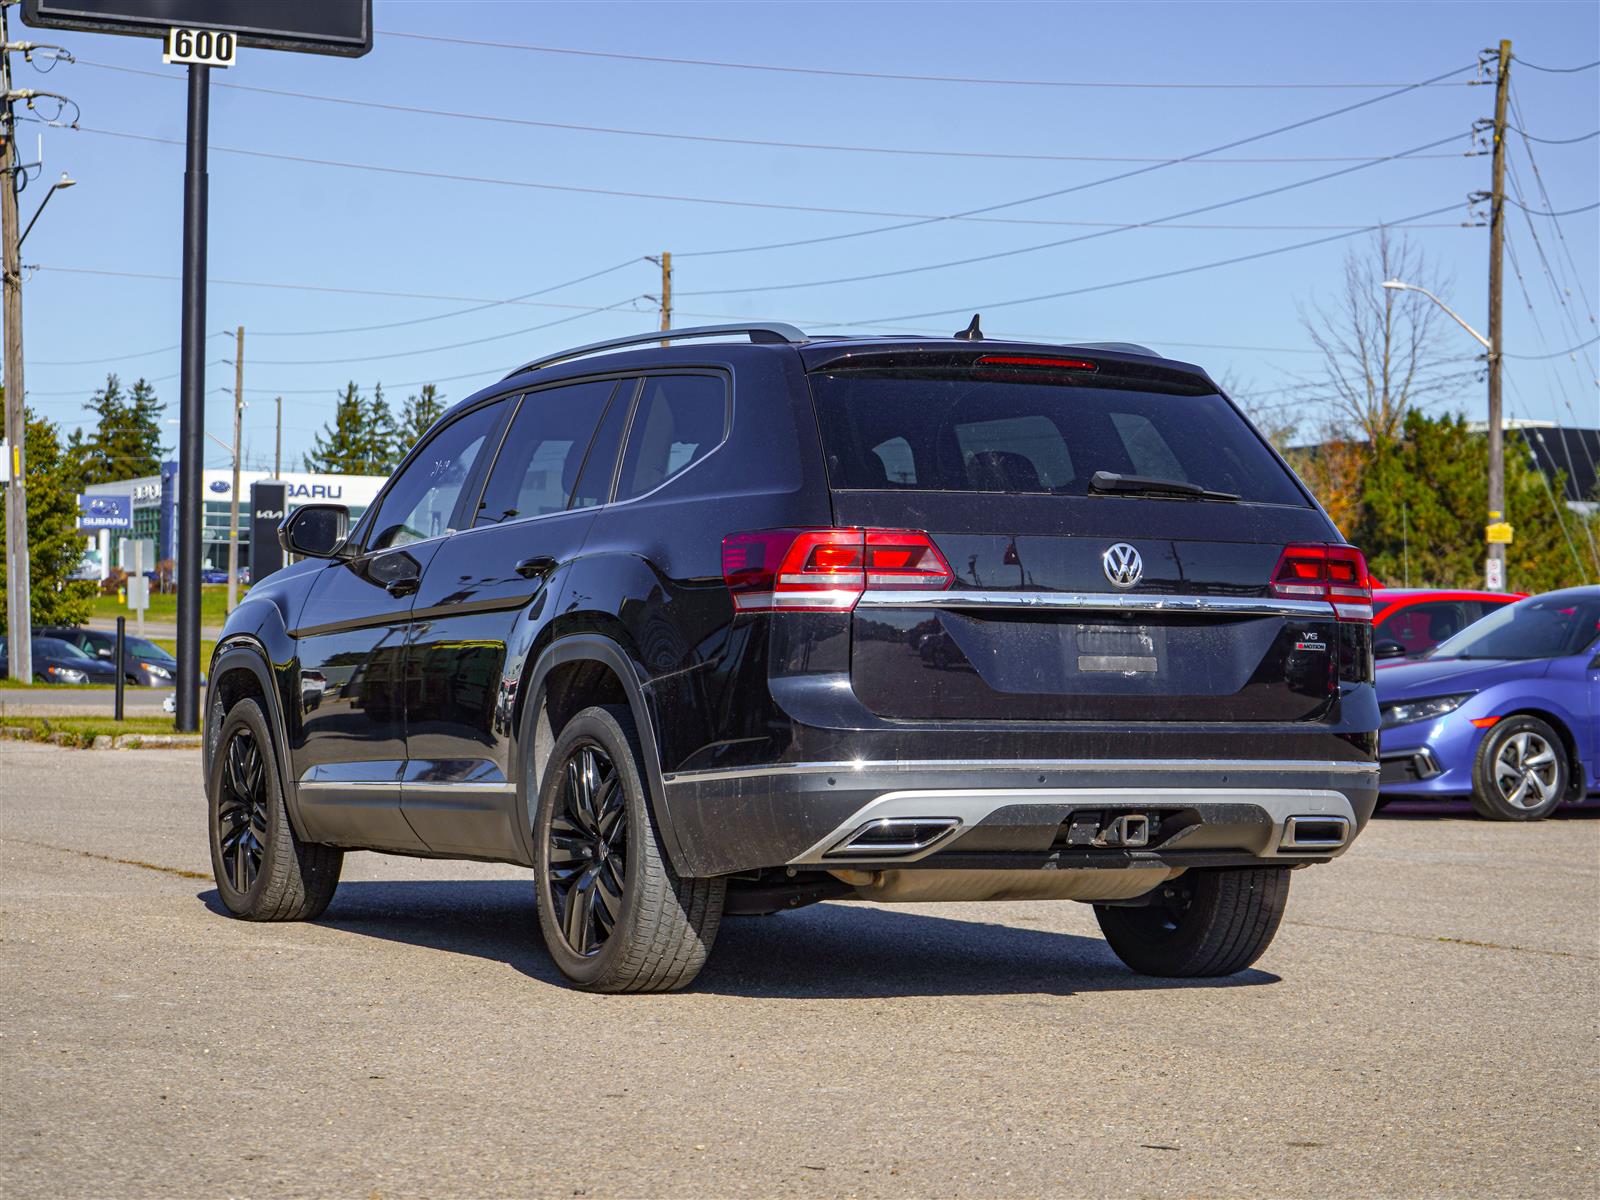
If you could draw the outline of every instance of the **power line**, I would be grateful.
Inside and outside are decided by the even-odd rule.
[[[28,366],[72,366],[99,365],[122,362],[128,359],[152,356],[178,350],[180,346],[176,344],[159,348],[100,358],[72,360],[41,360],[29,358]],[[206,336],[208,337],[233,336],[219,331]]]
[[[1561,350],[1539,355],[1517,354],[1502,352],[1502,357],[1526,360],[1541,360],[1557,358],[1572,354],[1600,342],[1600,334],[1577,345]]]
[[[579,277],[503,300],[490,301],[443,313],[395,322],[339,329],[322,329],[295,331],[250,331],[252,337],[291,337],[370,332],[411,326],[483,311],[497,307],[522,304],[534,298],[607,275],[644,261],[643,257],[633,257],[623,262]],[[587,311],[605,311],[592,308]]]
[[[1298,90],[1375,89],[1399,86],[1391,83],[1239,83],[1128,82],[1016,79],[861,71],[848,69],[796,66],[612,52],[384,30],[382,36],[438,43],[590,58],[801,75],[932,83],[1062,88],[1103,88],[1141,90]]]
[[[1070,297],[1191,274],[1203,271],[1260,259],[1345,239],[1359,233],[1375,231],[1390,223],[1380,222],[1346,233],[1339,233],[1271,249],[1128,279],[1028,297],[985,303],[968,303],[956,308],[897,315],[868,322],[874,324],[951,316]],[[1396,224],[1427,218],[1457,208],[1458,204],[1452,204],[1399,219]]]
[[[1520,201],[1510,197],[1504,197],[1506,201],[1532,215],[1555,218],[1581,214],[1600,208],[1600,200],[1581,207],[1560,211],[1552,211],[1533,209]]]
[[[1364,100],[1186,155],[1047,192],[989,205],[942,217],[918,220],[846,233],[753,246],[723,248],[719,250],[679,252],[678,257],[704,257],[721,254],[744,253],[805,246],[913,228],[940,221],[972,217],[1075,193],[1106,184],[1126,180],[1168,167],[1204,158],[1342,115],[1406,94],[1457,74],[1478,69],[1476,63]]]
[[[1571,138],[1557,139],[1536,136],[1528,133],[1524,129],[1514,126],[1510,126],[1526,140],[1544,144],[1565,145],[1591,140],[1600,135],[1600,129]]]
[[[1186,210],[1144,222],[1029,246],[988,253],[951,261],[814,281],[679,292],[682,296],[742,294],[864,282],[992,261],[1088,241],[1129,229],[1158,227],[1164,223],[1275,195],[1359,171],[1382,163],[1403,159],[1417,150],[1425,150],[1455,139],[1458,135],[1454,135],[1396,154],[1238,197]]]
[[[399,113],[551,130],[748,147],[879,155],[1013,161],[1150,163],[1167,161],[1158,157],[1032,153],[965,149],[959,150],[791,141],[571,123],[327,95],[213,80],[212,86],[265,95]],[[1334,161],[1362,161],[1362,156],[1288,156],[1278,157],[1206,159],[1206,164],[1247,165]],[[181,81],[181,77],[162,72],[79,59],[77,65],[169,81]],[[1454,155],[1430,156],[1446,159]]]
[[[212,144],[208,147],[212,152],[335,168],[446,181],[643,200],[691,203],[786,212],[907,219],[923,224],[950,219],[990,224],[1122,228],[1129,227],[1118,223],[1073,221],[1041,218],[966,216],[948,217],[937,214],[821,206],[627,190],[463,174],[307,156]],[[185,144],[183,140],[79,125],[77,132],[180,147]],[[1253,226],[1210,226],[1196,226],[1204,229],[1257,228]],[[1390,159],[1375,159],[1359,162],[1359,168]]]
[[[592,316],[597,313],[614,311],[645,297],[636,295],[590,311],[575,313],[525,328],[449,344],[360,357],[343,356],[329,359],[295,360],[252,359],[252,365],[285,366],[334,365],[390,360],[459,349],[520,336]]]
[[[1600,65],[1600,60],[1572,67],[1556,67],[1542,66],[1531,63],[1517,55],[1512,55],[1514,60],[1524,66],[1534,70],[1549,73],[1567,74],[1580,72],[1592,69]]]

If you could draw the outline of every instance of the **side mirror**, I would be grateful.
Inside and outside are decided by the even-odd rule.
[[[344,551],[349,531],[349,512],[345,505],[319,503],[301,506],[282,520],[277,530],[280,544],[286,553],[313,558],[336,558],[349,557]]]
[[[1386,639],[1374,643],[1374,659],[1385,659],[1405,657],[1407,653],[1403,645],[1395,641]]]

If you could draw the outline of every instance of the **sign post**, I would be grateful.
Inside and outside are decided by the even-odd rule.
[[[143,636],[145,613],[149,606],[149,581],[145,574],[147,566],[154,567],[154,543],[149,539],[134,539],[124,538],[119,541],[118,560],[127,576],[125,587],[127,606],[136,613],[136,631]],[[130,573],[128,566],[130,560],[134,566]]]
[[[188,64],[187,148],[184,184],[177,557],[177,658],[176,729],[187,732],[198,730],[200,713],[200,557],[203,502],[201,491],[204,427],[204,352],[206,271],[208,107],[210,69],[232,65],[237,48],[249,47],[355,57],[369,53],[372,43],[371,0],[99,0],[23,0],[23,22],[29,26],[161,38],[165,62]]]

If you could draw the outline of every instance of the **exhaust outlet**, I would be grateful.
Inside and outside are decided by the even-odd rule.
[[[1285,823],[1279,849],[1291,850],[1302,849],[1329,849],[1343,846],[1348,839],[1350,824],[1343,816],[1306,816],[1290,816]]]
[[[918,817],[888,817],[869,821],[826,852],[828,856],[899,857],[921,853],[951,835],[961,824],[959,819],[951,817],[924,818]]]

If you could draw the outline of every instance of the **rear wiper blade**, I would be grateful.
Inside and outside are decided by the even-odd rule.
[[[1240,501],[1240,495],[1204,489],[1197,485],[1183,481],[1122,474],[1102,470],[1094,473],[1089,484],[1089,490],[1095,492],[1133,494],[1166,495],[1216,501]]]

